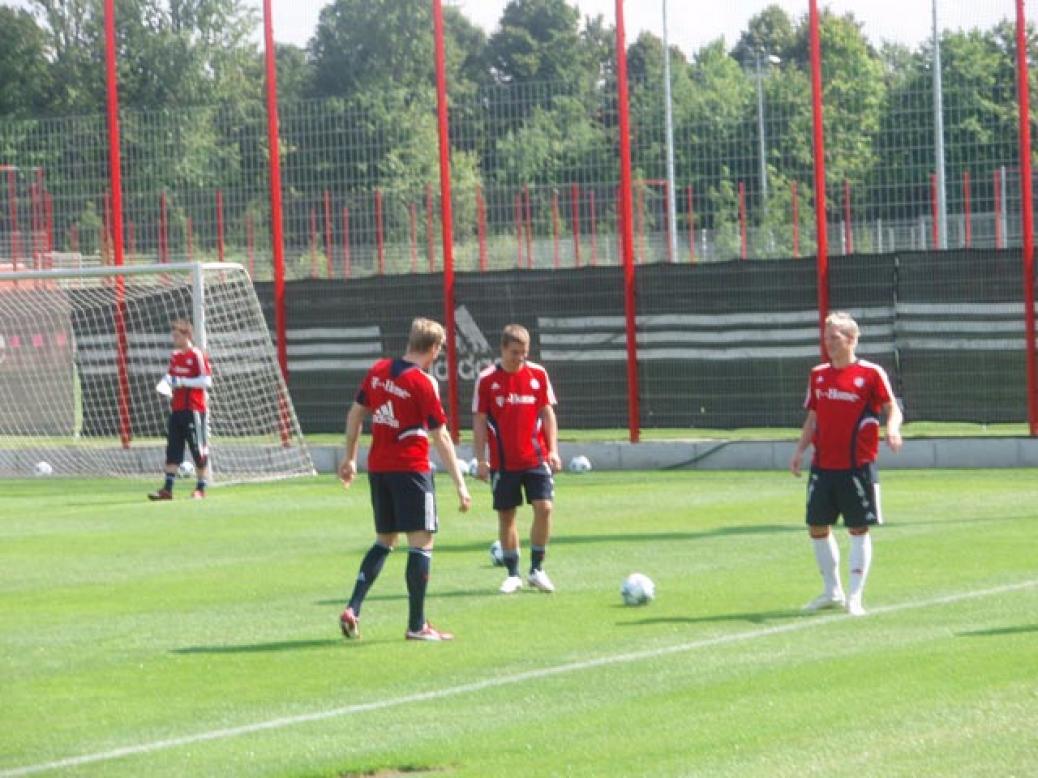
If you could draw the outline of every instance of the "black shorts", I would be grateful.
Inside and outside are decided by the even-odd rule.
[[[493,494],[493,508],[498,511],[509,510],[519,507],[523,501],[524,490],[527,503],[544,500],[551,501],[554,497],[554,481],[550,467],[546,464],[524,471],[494,471],[490,474]]]
[[[438,522],[433,475],[429,472],[382,472],[368,474],[376,532],[381,534],[422,531],[437,532]]]
[[[185,446],[189,449],[196,466],[200,468],[206,465],[209,453],[207,420],[205,412],[186,410],[175,410],[170,413],[167,433],[166,464],[179,466],[184,460]]]
[[[845,470],[828,470],[812,468],[808,482],[807,509],[807,524],[813,526],[830,526],[835,524],[838,517],[842,515],[846,528],[860,528],[883,523],[879,495],[878,471],[873,463],[860,468]]]

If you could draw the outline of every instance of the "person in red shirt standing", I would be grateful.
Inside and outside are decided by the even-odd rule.
[[[807,416],[789,468],[799,478],[803,453],[813,444],[814,453],[808,485],[807,523],[825,590],[804,608],[811,611],[844,606],[853,617],[866,614],[861,600],[872,557],[870,525],[882,523],[879,486],[875,462],[878,455],[880,416],[886,414],[886,439],[891,451],[900,452],[902,415],[885,372],[880,366],[855,357],[860,328],[847,312],[833,312],[825,320],[824,343],[831,362],[816,366],[811,372],[805,403]],[[845,596],[839,577],[839,549],[831,529],[841,514],[851,539],[849,590]]]
[[[519,544],[516,515],[524,494],[533,507],[534,519],[531,531],[531,565],[527,580],[531,586],[545,592],[554,592],[554,585],[542,567],[550,535],[554,493],[553,473],[561,469],[557,440],[556,400],[550,380],[544,368],[526,360],[530,343],[529,332],[521,325],[511,324],[504,328],[501,340],[501,358],[499,362],[481,372],[476,381],[473,402],[474,453],[477,461],[478,477],[492,482],[493,506],[499,516],[499,536],[508,573],[500,588],[501,593],[510,594],[521,589],[523,584],[518,572]]]
[[[412,323],[407,351],[401,359],[381,359],[368,372],[346,417],[346,452],[339,468],[339,476],[347,490],[356,476],[360,433],[365,417],[372,416],[372,440],[368,461],[368,474],[377,538],[363,559],[349,603],[340,617],[340,628],[346,638],[358,638],[361,606],[401,533],[406,533],[410,549],[405,573],[410,605],[407,640],[440,641],[453,639],[453,634],[435,629],[425,618],[424,603],[431,566],[434,534],[438,528],[433,476],[429,459],[429,442],[431,438],[456,488],[462,513],[471,507],[471,499],[450,438],[436,380],[426,372],[438,357],[447,335],[437,322],[419,318]]]
[[[204,499],[207,485],[209,451],[207,417],[207,392],[212,386],[211,368],[207,355],[192,343],[193,325],[184,319],[172,322],[172,335],[174,346],[167,373],[159,383],[167,388],[162,393],[170,395],[170,413],[168,423],[164,486],[147,496],[153,501],[172,500],[176,474],[183,461],[186,446],[190,451],[196,467],[197,482],[192,498]]]

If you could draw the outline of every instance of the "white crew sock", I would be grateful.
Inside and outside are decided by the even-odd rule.
[[[826,595],[833,596],[841,593],[842,589],[839,578],[839,563],[840,559],[839,548],[834,535],[831,531],[826,538],[812,538],[813,548],[820,572],[823,578]]]
[[[872,555],[872,545],[870,532],[860,535],[850,535],[850,555],[849,559],[850,575],[849,582],[851,597],[860,597],[864,587],[871,563]]]

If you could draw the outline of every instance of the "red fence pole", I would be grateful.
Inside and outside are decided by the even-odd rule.
[[[114,0],[105,0],[104,5],[106,84],[110,187],[112,194],[112,235],[114,239],[114,259],[116,267],[124,265],[123,234],[123,214],[121,168],[121,144],[119,122],[119,108],[116,55],[115,16]],[[120,436],[123,447],[128,449],[132,435],[130,390],[128,367],[128,344],[125,319],[125,278],[118,275],[116,282],[115,326],[117,342],[118,403]]]
[[[814,181],[817,242],[816,272],[819,322],[820,349],[823,360],[827,358],[824,342],[824,322],[828,314],[829,301],[828,270],[828,244],[826,202],[825,150],[822,82],[821,77],[821,51],[818,4],[817,0],[809,0],[809,27],[812,94]]]
[[[996,249],[1000,249],[1004,247],[1001,225],[1002,221],[1001,185],[1000,170],[996,169],[994,173],[994,231],[995,245]]]
[[[377,265],[378,275],[384,275],[385,269],[385,253],[384,236],[383,213],[383,201],[381,189],[376,188],[374,195],[375,225],[376,233]]]
[[[168,245],[168,228],[167,199],[166,192],[161,192],[160,197],[159,224],[158,245],[159,257],[159,261],[164,264],[169,262]]]
[[[33,270],[39,270],[41,263],[41,255],[42,251],[40,238],[42,230],[41,205],[41,197],[40,188],[38,182],[34,182],[30,187],[30,202],[31,206],[30,213],[31,242],[33,265]]]
[[[516,229],[517,247],[517,268],[522,270],[523,264],[523,222],[521,196],[517,192],[514,197],[513,212]]]
[[[800,258],[799,212],[798,187],[797,181],[794,180],[791,184],[792,218],[792,230],[793,252],[794,258]]]
[[[633,222],[629,103],[623,0],[616,0],[616,47],[620,168],[620,199],[619,204],[623,253],[625,314],[627,360],[629,438],[632,443],[638,443],[640,436],[639,381],[637,351],[637,327],[635,273],[633,258]]]
[[[667,251],[668,261],[672,264],[675,260],[674,252],[675,240],[673,237],[675,226],[670,221],[670,213],[668,205],[670,201],[670,185],[669,180],[664,180],[663,184],[664,194],[664,219],[666,226],[665,232],[667,243]],[[675,191],[675,198],[677,194]]]
[[[932,224],[931,235],[932,247],[936,250],[939,246],[939,231],[937,178],[935,174],[930,173],[930,193]]]
[[[313,280],[317,278],[317,234],[318,233],[316,208],[311,207],[309,213],[309,250],[311,262],[310,272],[310,276]]]
[[[418,258],[417,245],[417,216],[415,203],[411,202],[409,206],[409,225],[410,229],[409,233],[410,249],[410,269],[412,274],[417,273],[417,262]]]
[[[745,261],[748,257],[748,238],[745,187],[744,182],[740,181],[738,184],[738,202],[739,218],[740,240],[740,258]]]
[[[20,238],[18,228],[18,211],[16,177],[16,169],[12,166],[7,168],[8,203],[9,217],[11,232],[12,269],[17,272],[20,250]]]
[[[971,192],[970,173],[967,169],[963,174],[964,215],[964,240],[965,248],[971,248],[972,242],[972,224],[971,201]]]
[[[844,223],[846,251],[847,254],[854,254],[854,247],[852,217],[851,190],[849,182],[846,178],[843,185],[844,201]]]
[[[431,273],[435,271],[435,256],[433,199],[432,186],[429,184],[426,185],[426,234],[428,271]]]
[[[216,210],[217,232],[217,246],[218,260],[222,263],[225,259],[224,230],[224,212],[222,191],[217,188],[216,195]]]
[[[1036,361],[1036,345],[1033,194],[1029,72],[1025,7],[1024,0],[1016,0],[1016,38],[1019,135],[1019,160],[1020,168],[1023,283],[1024,289],[1026,359],[1028,402],[1028,417],[1030,436],[1038,436],[1038,365]]]
[[[278,362],[286,384],[289,377],[287,350],[285,291],[285,274],[280,156],[279,125],[278,117],[276,55],[272,21],[272,0],[263,0],[265,75],[265,89],[271,213],[271,239],[273,256],[274,300],[274,312]],[[284,417],[282,423],[282,440],[287,443],[288,426]]]
[[[104,198],[104,211],[102,228],[104,263],[108,264],[111,258],[112,246],[112,218],[111,197],[110,192],[106,191]],[[35,240],[33,239],[30,245],[30,249],[34,249]],[[30,227],[34,230],[34,223],[30,223]]]
[[[553,265],[554,269],[559,269],[560,263],[560,237],[559,214],[559,199],[557,190],[553,190],[552,197],[552,215],[553,237]]]
[[[350,214],[348,206],[344,206],[342,209],[341,221],[342,219],[343,263],[343,267],[344,279],[349,279],[351,276],[351,258],[350,235]]]
[[[489,264],[487,240],[486,207],[482,187],[477,185],[476,194],[477,218],[477,232],[479,255],[479,268],[481,272],[486,272],[489,268]]]
[[[580,208],[579,209],[580,193],[578,184],[572,183],[570,189],[572,230],[574,249],[574,261],[575,267],[581,267],[581,247],[580,243],[581,233]]]
[[[531,200],[528,185],[523,185],[523,197],[525,212],[526,245],[527,251],[527,269],[532,269],[534,265],[533,238],[532,211]]]
[[[246,214],[245,218],[246,240],[248,264],[248,271],[251,278],[255,279],[255,240],[254,223],[251,214]]]
[[[595,192],[593,188],[589,190],[589,205],[590,227],[591,255],[590,262],[592,267],[597,266],[597,222],[596,213]]]
[[[692,265],[696,262],[695,254],[695,234],[694,211],[694,194],[692,185],[686,186],[687,215],[689,243],[689,260]]]
[[[324,190],[323,195],[324,217],[324,240],[327,278],[331,279],[334,275],[333,262],[334,249],[333,236],[334,225],[332,220],[331,199],[329,190]]]
[[[54,225],[53,202],[53,197],[48,191],[44,190],[44,204],[45,230],[46,250],[48,254],[52,253],[54,249]],[[131,246],[131,253],[134,251]]]
[[[441,186],[441,217],[444,260],[444,310],[447,333],[448,390],[448,411],[452,436],[456,444],[460,439],[458,388],[458,361],[455,318],[455,290],[453,244],[453,223],[451,185],[449,125],[446,72],[446,62],[442,0],[433,0],[434,33],[438,118],[440,178]]]

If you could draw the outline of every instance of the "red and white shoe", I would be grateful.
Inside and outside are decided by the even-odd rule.
[[[149,500],[154,501],[167,501],[173,499],[173,495],[171,491],[163,488],[147,495]]]
[[[199,489],[195,489],[192,493],[191,498],[197,500],[201,499],[205,499],[206,495],[205,491]]]
[[[348,639],[360,639],[359,626],[359,620],[350,607],[347,607],[339,618],[340,628],[344,637]]]
[[[446,632],[438,630],[427,622],[420,631],[414,631],[408,630],[405,635],[406,640],[436,642],[449,641],[454,639],[453,633]]]

